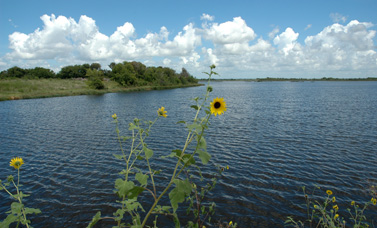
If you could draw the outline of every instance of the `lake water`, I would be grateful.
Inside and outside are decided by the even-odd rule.
[[[208,176],[213,170],[213,163],[230,167],[208,197],[217,204],[216,219],[237,222],[240,227],[283,227],[287,216],[291,215],[304,220],[305,213],[304,198],[299,187],[319,185],[324,189],[332,189],[341,209],[347,208],[351,200],[363,202],[370,200],[369,187],[377,182],[377,82],[212,82],[214,90],[210,98],[224,97],[228,108],[224,115],[211,118],[211,125],[206,134],[208,150],[212,155],[211,163],[202,170]],[[156,91],[106,94],[99,96],[81,96],[0,102],[0,177],[3,181],[8,175],[18,175],[9,164],[11,157],[20,156],[26,161],[21,170],[22,191],[33,195],[25,200],[26,206],[42,209],[42,214],[31,218],[34,227],[85,227],[99,209],[103,215],[111,216],[117,206],[113,192],[115,180],[123,166],[111,154],[120,153],[116,138],[115,125],[110,115],[116,113],[120,121],[120,128],[123,135],[127,134],[128,123],[136,117],[148,120],[153,120],[159,107],[164,106],[168,112],[168,118],[161,118],[154,127],[147,143],[154,151],[156,156],[169,154],[173,149],[181,148],[187,131],[176,121],[193,119],[194,111],[189,107],[194,103],[190,99],[203,94],[206,87],[195,87]],[[1,190],[0,195],[0,220],[4,219],[11,203],[10,198]],[[162,169],[166,172],[171,171],[172,162],[157,158],[152,165],[157,169]],[[160,216],[160,227],[168,227],[168,222]],[[97,227],[111,227],[111,223],[102,223]],[[370,215],[377,221],[375,213]]]

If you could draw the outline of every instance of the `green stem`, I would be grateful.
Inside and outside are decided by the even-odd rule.
[[[155,183],[153,177],[154,173],[152,173],[152,170],[150,165],[149,160],[146,154],[145,153],[145,157],[147,161],[148,168],[149,170],[152,183],[154,192],[154,195],[158,194],[156,192]],[[141,134],[140,137],[140,142],[143,146],[144,148],[144,142]]]
[[[169,183],[151,207],[150,209],[145,217],[141,226],[143,228],[145,225],[149,217],[159,201],[162,197],[168,191],[176,177],[182,172],[184,168],[181,169],[177,175],[177,170],[184,154],[188,146],[192,141],[194,135],[192,134],[192,130],[190,130],[187,136],[185,144],[181,154],[178,160],[172,175],[172,177]],[[209,89],[208,89],[211,76],[213,73],[211,69],[211,73],[209,75],[209,79],[208,81],[206,94],[203,103],[199,106],[195,116],[193,122],[196,122],[200,111],[203,105],[204,105],[208,98],[209,94]],[[204,130],[205,129],[202,129],[202,134]],[[209,118],[209,116],[207,120],[208,122]]]
[[[18,186],[19,188],[20,175],[20,171],[18,167],[18,178],[17,183],[18,183],[16,187],[18,197],[17,198],[20,204],[22,205],[22,200],[20,196],[19,190]],[[29,227],[26,217],[24,206],[23,205],[21,210],[23,215],[23,216],[25,220],[26,227],[29,228]],[[13,184],[15,184],[14,182],[13,180]]]

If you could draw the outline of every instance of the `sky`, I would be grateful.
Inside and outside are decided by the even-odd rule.
[[[147,66],[156,66],[171,67],[179,73],[183,67],[196,78],[205,78],[203,72],[209,70],[209,66],[214,64],[221,78],[320,78],[325,77],[354,78],[377,77],[377,0],[215,0],[132,0],[108,0],[104,1],[74,0],[54,1],[48,0],[0,0],[0,71],[16,66],[23,68],[45,67],[58,72],[63,66],[88,63],[100,63],[103,69],[107,69],[110,62],[136,61],[141,62]]]

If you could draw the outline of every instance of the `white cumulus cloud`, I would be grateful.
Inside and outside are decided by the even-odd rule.
[[[231,21],[225,22],[220,24],[214,23],[210,28],[206,29],[204,34],[205,38],[211,41],[216,44],[228,44],[241,43],[248,42],[256,38],[256,34],[255,34],[253,29],[247,26],[246,22],[240,17],[236,17]]]
[[[219,73],[227,77],[237,76],[242,77],[279,76],[291,77],[294,72],[300,77],[319,76],[334,76],[348,70],[353,77],[377,76],[376,32],[372,23],[353,20],[345,25],[335,23],[324,28],[319,32],[306,37],[299,37],[299,33],[289,26],[280,32],[279,26],[275,26],[266,39],[256,34],[253,28],[249,27],[244,19],[237,17],[220,23],[214,22],[214,17],[207,14],[200,15],[200,19],[206,22],[197,28],[194,23],[187,24],[175,34],[171,34],[166,26],[161,26],[159,31],[146,33],[143,37],[138,37],[136,29],[130,21],[118,26],[112,34],[106,35],[101,32],[94,19],[84,15],[77,20],[63,16],[41,15],[43,26],[28,34],[20,32],[15,32],[9,35],[9,47],[11,51],[0,58],[0,70],[4,70],[15,65],[26,68],[39,66],[48,67],[55,70],[62,66],[86,63],[99,62],[104,66],[112,62],[130,61],[134,60],[148,64],[169,66],[179,71],[183,66],[192,74],[200,77],[208,65],[217,64]],[[344,22],[343,16],[338,15],[339,20]],[[50,67],[53,63],[57,64]]]
[[[213,21],[214,20],[214,16],[213,16],[203,13],[201,17],[201,20]]]

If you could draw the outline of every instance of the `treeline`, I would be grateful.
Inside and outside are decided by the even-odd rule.
[[[259,78],[255,79],[255,81],[259,82],[268,81],[377,81],[377,78],[373,77],[361,78],[335,78],[331,77],[313,78],[272,78],[269,77],[265,78]],[[254,79],[252,80],[254,81]]]
[[[111,70],[101,69],[101,65],[97,63],[77,65],[65,66],[57,73],[49,69],[41,67],[36,67],[32,69],[24,69],[16,66],[0,72],[0,79],[12,78],[33,79],[46,78],[44,79],[53,78],[63,79],[82,78],[87,79],[91,82],[94,82],[98,84],[106,78],[113,80],[124,86],[136,86],[157,85],[164,86],[181,84],[196,83],[199,81],[191,75],[189,73],[185,68],[182,68],[181,74],[172,69],[165,67],[148,67],[139,62],[129,62],[125,61],[122,63],[111,63],[109,66]]]

